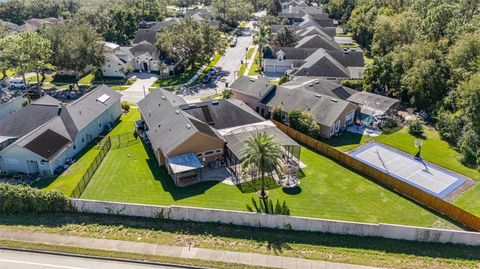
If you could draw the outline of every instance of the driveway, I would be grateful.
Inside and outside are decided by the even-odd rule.
[[[127,90],[120,92],[123,96],[122,95],[122,100],[131,103],[138,103],[147,94],[149,89],[152,85],[158,78],[158,75],[149,73],[134,73],[128,77],[137,79]]]

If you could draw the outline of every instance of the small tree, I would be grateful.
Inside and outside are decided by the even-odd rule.
[[[282,11],[282,7],[280,1],[281,0],[270,0],[270,1],[267,7],[267,15],[274,16],[278,16],[278,13]]]
[[[281,47],[293,47],[297,45],[298,41],[298,35],[294,32],[292,28],[288,26],[284,26],[283,28],[278,31],[275,37],[274,42],[275,45]]]
[[[289,80],[288,76],[285,75],[283,76],[279,79],[279,85],[281,85],[289,81]]]
[[[273,120],[281,122],[282,120],[282,114],[283,112],[280,106],[275,106],[273,109],[272,114],[272,118]]]
[[[416,119],[408,123],[409,133],[411,134],[418,137],[423,135],[423,126],[421,122],[417,119]]]

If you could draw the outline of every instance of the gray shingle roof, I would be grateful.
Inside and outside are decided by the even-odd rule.
[[[160,51],[157,46],[147,41],[143,41],[139,43],[130,48],[129,51],[133,56],[133,57],[137,57],[142,55],[146,53],[150,54],[150,56],[154,59],[159,59],[160,55]]]
[[[325,95],[306,90],[302,87],[293,89],[282,86],[279,86],[269,94],[261,102],[270,107],[274,107],[279,106],[284,112],[290,112],[294,110],[307,111],[311,113],[317,123],[327,126],[331,126],[338,118],[345,109],[350,106],[355,107],[355,105],[343,100]]]
[[[261,122],[265,120],[259,115],[244,103],[238,100],[232,99],[228,100],[209,101],[197,103],[193,105],[184,105],[179,108],[199,120],[208,124],[218,130]]]
[[[314,34],[314,35],[307,36],[299,40],[298,44],[297,44],[296,48],[322,48],[328,50],[342,50],[341,46],[332,39],[318,34]]]
[[[156,44],[156,37],[158,33],[159,32],[165,27],[171,24],[176,23],[179,21],[177,18],[168,18],[160,22],[155,23],[154,25],[147,29],[139,29],[136,34],[132,43],[137,44],[143,41],[146,41],[152,44]]]
[[[116,91],[105,85],[101,85],[94,90],[84,95],[80,98],[69,104],[65,108],[68,112],[70,116],[72,121],[79,130],[84,128],[94,120],[112,105],[120,100],[122,95]],[[110,97],[103,103],[97,100],[97,99],[103,95],[107,95]]]
[[[298,89],[300,88],[305,90],[339,99],[344,100],[348,99],[351,95],[358,91],[342,86],[343,85],[328,80],[322,79],[317,79],[309,77],[299,77],[292,81],[281,85],[286,88],[293,89]]]
[[[198,122],[192,122],[189,115],[178,107],[186,102],[179,101],[179,97],[166,90],[159,89],[149,93],[145,98],[141,100],[138,104],[139,109],[149,129],[147,133],[152,144],[155,148],[159,149],[165,154],[178,147],[183,142],[198,132],[200,132],[218,139],[223,139],[217,136],[216,132],[212,131],[210,127],[204,123]]]
[[[256,79],[246,76],[240,76],[231,84],[230,88],[256,98],[260,98],[264,96],[270,89],[274,87],[269,81],[266,77],[261,77]]]

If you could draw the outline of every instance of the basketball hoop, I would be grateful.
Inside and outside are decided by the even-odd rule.
[[[419,160],[421,160],[422,159],[421,154],[421,149],[423,145],[423,141],[416,139],[415,138],[414,144],[417,149],[418,147],[418,151],[415,156],[414,159]]]

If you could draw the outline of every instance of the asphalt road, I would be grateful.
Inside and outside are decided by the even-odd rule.
[[[184,269],[189,267],[180,266],[158,265],[153,265],[137,263],[116,261],[78,257],[49,254],[19,251],[3,250],[0,250],[0,268],[3,269]]]

